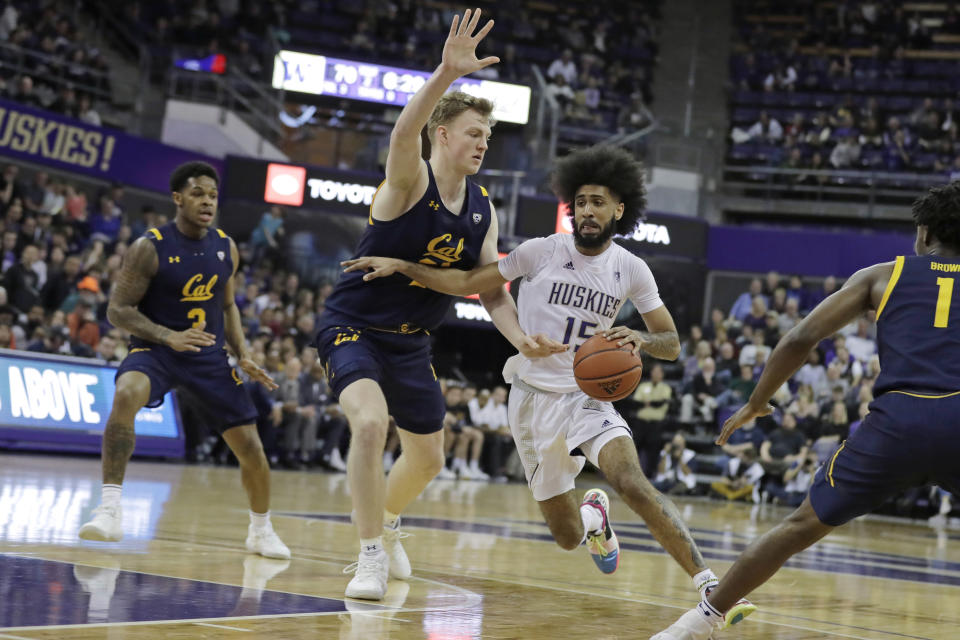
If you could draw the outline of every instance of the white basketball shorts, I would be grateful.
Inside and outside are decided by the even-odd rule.
[[[575,479],[582,469],[587,459],[598,467],[598,455],[603,446],[617,437],[633,437],[625,421],[610,403],[593,399],[582,392],[556,393],[536,390],[515,379],[509,395],[508,410],[510,428],[530,487],[536,500],[543,501],[571,490],[575,488]],[[570,455],[577,448],[584,455]]]

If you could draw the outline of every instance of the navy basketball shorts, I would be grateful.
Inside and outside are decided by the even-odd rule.
[[[874,400],[869,406],[869,413],[857,430],[818,471],[810,491],[810,502],[819,519],[825,524],[838,526],[875,509],[905,489],[933,482],[958,496],[960,489],[960,439],[957,424],[960,413],[960,395],[944,397],[919,397],[898,392],[887,392]]]
[[[164,395],[174,387],[198,398],[206,411],[214,421],[213,426],[221,432],[236,426],[255,423],[258,414],[239,374],[229,364],[226,350],[220,349],[204,353],[177,353],[165,347],[159,346],[148,348],[133,348],[120,365],[115,380],[128,371],[138,371],[150,378],[150,397],[146,407],[157,407],[163,403]]]
[[[409,334],[403,334],[341,326],[330,326],[318,331],[316,345],[320,361],[326,371],[329,384],[333,393],[337,398],[348,385],[360,379],[371,379],[378,383],[385,397],[389,411],[400,428],[417,434],[430,434],[441,430],[446,409],[444,399],[431,362],[431,348],[430,337],[425,331]]]

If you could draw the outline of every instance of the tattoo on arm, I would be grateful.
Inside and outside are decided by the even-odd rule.
[[[137,308],[158,269],[158,259],[155,247],[148,238],[140,238],[130,248],[124,258],[122,267],[111,292],[107,313],[109,321],[114,325],[140,338],[165,345],[165,340],[172,331],[151,321]]]
[[[661,508],[661,512],[672,524],[681,538],[685,541],[689,549],[691,561],[698,569],[702,569],[706,568],[706,564],[700,551],[692,537],[686,525],[680,516],[674,504],[662,495],[657,495],[656,501]]]
[[[652,333],[640,331],[641,335],[645,343],[643,349],[644,351],[657,358],[667,360],[675,360],[679,354],[680,348],[679,338],[676,332],[670,331]]]

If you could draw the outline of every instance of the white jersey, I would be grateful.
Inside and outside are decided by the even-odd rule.
[[[574,349],[588,338],[611,327],[625,301],[630,298],[639,313],[644,314],[662,306],[655,280],[646,262],[613,242],[600,256],[585,256],[576,249],[573,236],[568,234],[555,234],[544,238],[536,238],[524,242],[498,263],[499,272],[508,282],[522,276],[518,300],[519,325],[527,335],[540,334],[572,346],[568,351],[545,358],[530,360],[519,354],[509,359],[504,369],[504,377],[509,384],[516,374],[526,383],[547,391],[565,393],[579,390],[573,374]]]

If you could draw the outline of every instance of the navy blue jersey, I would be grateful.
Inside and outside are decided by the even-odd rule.
[[[890,391],[902,391],[920,394],[939,395],[960,391],[960,288],[954,285],[960,274],[960,259],[934,256],[901,256],[896,259],[895,267],[877,313],[878,346],[881,372],[875,385],[875,396]]]
[[[393,221],[375,221],[371,215],[354,257],[380,256],[397,258],[429,265],[469,270],[476,266],[491,219],[491,211],[486,189],[466,179],[466,195],[459,215],[448,210],[442,203],[431,167],[427,162],[429,182],[425,195],[408,211]],[[364,283],[362,271],[342,274],[333,291],[326,301],[326,309],[321,320],[323,326],[342,324],[357,327],[395,327],[406,324],[432,330],[440,324],[453,300],[451,296],[430,290],[400,274]]]
[[[233,272],[229,237],[218,229],[211,228],[203,238],[198,240],[185,237],[172,222],[162,227],[148,230],[145,234],[154,244],[158,258],[158,269],[137,308],[152,321],[175,331],[182,331],[205,321],[204,331],[216,335],[216,344],[201,348],[201,354],[224,349],[224,327],[223,304],[225,287]],[[156,344],[132,336],[131,347],[156,347]]]

